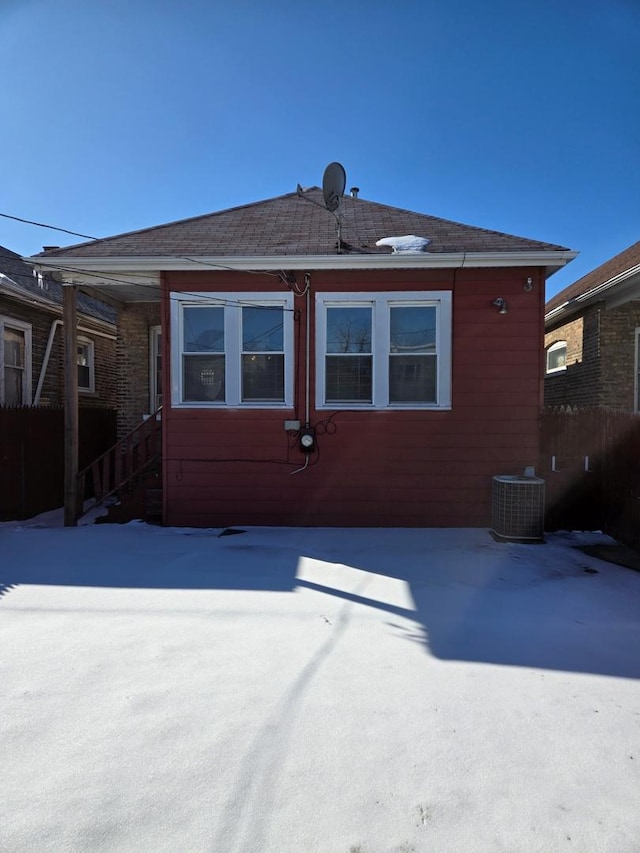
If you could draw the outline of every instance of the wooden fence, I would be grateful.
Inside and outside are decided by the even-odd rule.
[[[546,529],[601,529],[629,545],[640,547],[640,416],[598,408],[580,409],[549,408],[543,411],[541,422],[541,466],[538,473],[546,480]],[[62,408],[19,407],[15,408],[0,408],[0,520],[23,519],[63,505],[64,495],[64,413]],[[79,468],[85,468],[116,443],[116,413],[112,410],[86,408],[79,411]]]
[[[63,505],[64,499],[64,408],[17,407],[13,408],[0,408],[0,521],[24,519]],[[116,412],[109,409],[79,408],[79,464],[81,468],[88,465],[116,441]]]
[[[574,409],[561,407],[545,409],[541,423],[542,467],[540,473],[546,480],[547,506],[546,529],[601,529],[628,545],[640,547],[640,416],[601,408]]]

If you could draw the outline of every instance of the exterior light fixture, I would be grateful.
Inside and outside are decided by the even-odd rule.
[[[528,277],[523,287],[524,291],[527,292],[531,292],[533,288],[533,281],[532,277]]]
[[[308,453],[312,452],[315,447],[315,430],[307,424],[300,432],[299,439],[300,448],[303,452]]]
[[[506,300],[500,297],[499,297],[494,300],[492,304],[499,309],[498,313],[503,315],[508,313],[508,310]]]

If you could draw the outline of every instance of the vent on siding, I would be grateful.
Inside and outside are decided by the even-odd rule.
[[[493,477],[492,519],[493,531],[501,539],[518,540],[542,541],[544,533],[544,514],[545,480],[535,477],[504,475]]]

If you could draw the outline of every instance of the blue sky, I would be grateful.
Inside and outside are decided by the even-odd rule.
[[[3,57],[0,212],[101,236],[142,228],[294,191],[297,184],[320,184],[325,164],[337,159],[347,168],[347,187],[358,185],[363,198],[579,249],[580,257],[548,281],[548,297],[640,238],[640,132],[638,39],[640,35],[640,3],[633,0],[399,0],[393,3],[374,0],[236,0],[145,0],[92,3],[81,0],[0,0],[0,52]],[[33,254],[45,244],[65,245],[76,241],[62,234],[0,219],[0,243],[20,253]]]

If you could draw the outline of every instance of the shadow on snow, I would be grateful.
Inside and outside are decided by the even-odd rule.
[[[241,536],[218,537],[217,531],[156,528],[136,524],[119,527],[109,525],[71,529],[26,529],[1,531],[0,601],[7,603],[13,588],[28,584],[85,587],[114,587],[126,589],[237,590],[290,592],[304,590],[384,613],[385,629],[421,645],[437,658],[628,677],[640,677],[640,657],[632,651],[640,645],[640,574],[586,556],[555,535],[546,546],[495,543],[485,530],[380,530],[251,528]],[[584,572],[597,565],[596,575]]]

